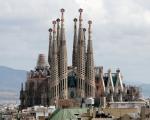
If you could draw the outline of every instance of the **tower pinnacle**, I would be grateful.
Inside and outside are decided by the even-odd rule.
[[[77,80],[78,78],[77,83],[77,96],[80,97],[85,97],[85,90],[84,92],[85,86],[85,51],[84,42],[84,38],[82,24],[82,15],[83,9],[79,9],[79,14],[80,12],[79,19],[79,24],[78,39],[78,45],[77,54],[78,52],[77,61]]]
[[[51,95],[51,98],[54,98],[52,99],[51,100],[51,103],[56,100],[56,102],[59,96],[58,90],[59,91],[58,87],[57,87],[59,83],[58,70],[58,57],[57,53],[58,53],[57,47],[56,32],[56,21],[52,21],[53,27],[53,41],[52,54],[52,58],[50,59],[52,59],[51,63],[52,61],[51,66],[51,91],[53,91]]]
[[[58,17],[56,21],[57,21],[58,24],[60,21],[60,19]]]
[[[50,28],[48,29],[49,33],[49,45],[48,58],[48,62],[51,67],[51,63],[52,51],[52,29]]]
[[[83,31],[86,32],[86,28],[83,28]]]
[[[56,21],[57,21],[57,47],[59,48],[60,43],[59,36],[60,38],[60,24],[59,26],[60,22],[60,19],[58,17]],[[58,48],[58,52],[59,50]]]
[[[53,27],[53,33],[56,33],[56,21],[52,21]]]
[[[87,50],[88,52],[92,52],[93,53],[92,43],[91,34],[92,33],[91,28],[92,21],[90,19],[88,22],[89,27],[88,28],[88,46]]]
[[[50,27],[48,30],[51,34],[52,30]]]
[[[61,12],[61,26],[60,35],[60,39],[59,54],[58,52],[59,56],[59,75],[60,81],[59,79],[60,85],[60,90],[59,92],[61,96],[59,97],[66,99],[68,98],[68,89],[67,82],[68,76],[67,78],[68,73],[67,66],[67,55],[66,40],[65,35],[64,20],[64,13],[65,11],[62,7]]]
[[[55,44],[57,44],[56,37],[56,21],[52,21],[53,27],[53,54],[58,54],[57,53],[57,47]],[[55,53],[55,52],[56,52],[56,53]]]
[[[91,27],[92,21],[90,20],[88,21],[89,27],[89,32],[91,32]]]
[[[91,33],[91,27],[92,21],[90,19],[88,22],[89,26],[88,31],[89,35],[88,33],[89,37],[88,35],[90,41],[91,39],[91,35],[92,31]]]
[[[78,42],[77,35],[77,18],[74,18],[74,35],[73,48],[72,61],[72,65],[73,67],[77,67],[77,46]]]
[[[86,59],[86,28],[83,28],[83,36],[84,44],[83,42],[84,46],[85,56],[85,61]]]
[[[57,49],[56,51],[57,47],[56,34],[56,21],[54,21],[56,20],[52,21],[53,27],[53,58],[55,53],[56,55],[57,53]],[[55,44],[56,44],[56,45],[55,46]]]
[[[83,27],[82,26],[82,20],[83,22],[82,15],[83,9],[80,8],[79,11],[80,15],[79,16],[79,28]]]
[[[79,21],[82,21],[82,15],[83,9],[81,7],[79,10],[80,16],[79,17]]]
[[[23,83],[21,83],[21,90],[23,91],[24,90],[23,85]]]
[[[88,88],[91,88],[87,90],[87,96],[90,97],[95,97],[95,80],[94,65],[93,50],[92,44],[91,33],[91,27],[92,21],[88,21],[89,26],[88,29],[88,41],[87,52],[87,56],[86,69],[86,73],[87,71],[86,76],[86,78],[87,82],[86,80]]]
[[[61,23],[65,22],[64,21],[64,15],[65,9],[62,8],[60,11],[61,13]]]

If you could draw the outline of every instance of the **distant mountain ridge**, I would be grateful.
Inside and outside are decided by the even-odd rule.
[[[23,70],[18,70],[11,68],[3,66],[0,66],[0,103],[8,101],[16,101],[14,102],[19,101],[19,93],[21,88],[21,84],[22,82],[25,83],[26,79],[27,71]],[[138,86],[142,88],[143,96],[146,97],[150,97],[150,84],[148,84],[140,82],[135,82],[131,83],[133,82],[124,81],[125,83]]]
[[[1,82],[0,87],[0,89],[3,90],[11,90],[18,91],[20,89],[22,81],[23,82],[25,82],[26,78],[26,72],[28,71],[22,70],[18,70],[3,66],[0,66],[0,84]]]
[[[3,66],[0,66],[0,103],[7,101],[11,100],[9,101],[13,102],[11,101],[18,101],[20,89],[21,89],[21,85],[22,81],[24,83],[26,79],[26,77],[27,71],[23,70],[18,70],[11,68]]]

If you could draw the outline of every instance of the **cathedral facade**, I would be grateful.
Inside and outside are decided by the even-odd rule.
[[[108,70],[108,73],[103,73],[103,67],[96,67],[94,64],[94,60],[92,40],[92,21],[90,20],[87,22],[88,26],[87,30],[86,30],[83,26],[82,9],[79,9],[79,18],[74,18],[73,23],[74,21],[74,34],[73,41],[72,62],[72,66],[68,66],[67,57],[67,52],[65,32],[64,15],[65,10],[61,8],[61,19],[56,19],[58,20],[52,22],[53,28],[49,30],[49,41],[48,60],[46,60],[44,55],[42,54],[39,55],[36,67],[27,74],[27,80],[24,86],[23,83],[20,93],[21,108],[25,107],[37,105],[45,105],[43,106],[55,105],[59,107],[75,106],[79,106],[81,102],[85,99],[90,97],[97,98],[106,99],[106,101],[122,101],[126,100],[127,96],[127,92],[128,90],[126,86],[122,82],[122,76],[119,69],[114,73],[110,70]],[[85,32],[87,31],[87,38]]]

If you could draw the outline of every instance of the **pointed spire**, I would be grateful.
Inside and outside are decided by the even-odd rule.
[[[59,91],[58,89],[53,90],[55,87],[56,89],[59,83],[58,70],[58,58],[57,54],[58,52],[57,47],[56,32],[56,21],[51,22],[53,23],[53,44],[52,53],[52,57],[51,72],[51,80],[53,83],[51,86],[52,95],[51,93],[52,96],[50,97],[55,98],[57,99],[59,96],[58,90]],[[54,99],[51,100],[54,101]]]
[[[61,29],[60,33],[61,31],[60,36],[60,46],[61,48],[64,43],[66,45],[65,35],[64,26],[64,15],[65,9],[62,8],[60,11],[61,13]]]
[[[79,11],[80,15],[79,13],[79,25],[78,38],[78,44],[82,44],[81,40],[82,42],[84,38],[83,39],[84,36],[83,35],[82,22],[83,21],[82,16],[83,9],[80,8]]]
[[[109,69],[108,72],[108,79],[107,83],[108,81],[107,86],[107,92],[110,93],[111,91],[111,95],[114,91],[114,86],[113,82],[111,69]]]
[[[78,44],[84,45],[82,43],[84,42],[81,42],[85,39],[83,38],[84,36],[83,35],[82,22],[83,21],[82,16],[83,9],[80,8],[79,11],[80,15],[79,13],[79,25],[78,38]],[[79,46],[78,45],[78,47],[79,47]]]
[[[95,97],[95,80],[94,65],[93,51],[92,47],[91,32],[91,27],[92,21],[88,21],[89,26],[88,29],[88,40],[87,55],[86,70],[87,71],[86,76],[86,78],[87,82],[91,89],[86,93],[88,93],[87,96],[94,97]]]
[[[123,90],[123,85],[122,81],[123,79],[119,68],[116,70],[117,80],[118,81],[115,83],[120,85],[121,93]]]
[[[83,9],[80,8],[79,11],[80,15],[79,16],[79,28],[82,28],[82,20],[83,22],[82,15]]]
[[[60,42],[59,37],[60,39],[60,24],[59,26],[60,22],[60,19],[59,18],[55,21],[57,21],[57,46],[59,49]]]
[[[92,21],[90,19],[88,22],[89,26],[88,31],[88,45],[87,52],[93,53],[92,41],[91,36],[91,27]]]
[[[65,9],[62,8],[60,11],[61,11],[61,27],[64,23],[64,15]]]
[[[89,40],[91,40],[91,27],[92,21],[90,19],[88,22],[89,26],[88,30],[89,36]]]
[[[100,81],[101,85],[100,83],[101,87],[101,96],[105,96],[105,85],[103,77],[104,77],[103,74],[103,67],[100,67],[99,69]]]
[[[83,9],[79,9],[79,14],[80,12],[79,19],[79,24],[78,39],[78,45],[77,54],[78,52],[77,61],[77,80],[78,78],[77,85],[77,96],[81,97],[85,97],[85,54],[84,39],[83,33],[82,22],[82,15]]]
[[[56,34],[56,21],[51,22],[53,23],[53,54],[57,54],[57,47]]]
[[[115,88],[114,92],[118,94],[119,94],[119,101],[122,101],[122,95],[123,89],[123,85],[121,76],[120,69],[117,69],[116,72],[116,78],[117,76],[116,84],[114,86],[114,90]]]
[[[84,52],[85,65],[85,77],[87,73],[87,70],[86,72],[87,69],[87,65],[86,64],[87,60],[87,56],[86,43],[86,28],[83,28],[83,40]]]
[[[56,21],[55,20],[51,23],[53,23],[53,38],[57,36],[55,36],[56,32]]]
[[[84,43],[83,41],[85,55],[85,62],[86,60],[86,28],[83,28],[83,39]]]
[[[85,41],[86,39],[86,38],[85,31],[86,33],[86,28],[83,28],[84,38]]]
[[[60,85],[61,83],[60,88],[60,95],[62,95],[61,98],[67,99],[68,97],[68,87],[67,80],[68,76],[67,78],[68,73],[67,66],[67,53],[66,42],[65,35],[64,20],[64,13],[65,11],[62,7],[61,12],[61,26],[60,39],[59,54],[59,71]]]
[[[51,28],[47,31],[49,31],[49,45],[48,58],[48,62],[50,66],[51,63],[52,51],[52,29]]]
[[[112,76],[111,69],[109,69],[108,72],[108,81],[106,82],[108,82],[106,87],[107,91],[106,89],[107,94],[109,94],[109,101],[112,102],[114,101],[113,96],[114,90],[114,86]]]
[[[21,87],[20,96],[20,107],[23,108],[24,106],[24,105],[25,95],[24,97],[25,93],[24,95],[23,83],[21,83]]]
[[[73,67],[77,67],[77,46],[78,42],[77,35],[77,18],[74,18],[74,35],[73,48],[72,61],[72,65]]]
[[[21,83],[21,91],[23,91],[24,90],[23,85],[23,83]]]

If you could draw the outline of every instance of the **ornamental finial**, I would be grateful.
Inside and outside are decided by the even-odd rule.
[[[88,31],[90,36],[91,31],[91,27],[92,21],[90,19],[88,22],[89,26]]]
[[[52,28],[49,28],[48,31],[51,32],[52,32]]]
[[[83,11],[82,7],[81,9],[80,7],[79,12],[82,13]]]
[[[52,20],[53,27],[53,31],[55,34],[56,31],[55,27],[56,23],[55,19],[53,22]]]
[[[58,17],[56,21],[57,21],[58,24],[60,21],[60,19]]]
[[[83,31],[86,32],[86,28],[83,28]]]
[[[88,24],[92,24],[92,21],[90,20],[89,19]]]
[[[79,19],[80,23],[82,20],[82,15],[83,9],[81,8],[80,7],[79,12],[80,14]]]
[[[77,18],[74,18],[74,22],[77,22]]]
[[[61,11],[61,21],[64,22],[64,15],[65,9],[62,8],[60,11]]]

